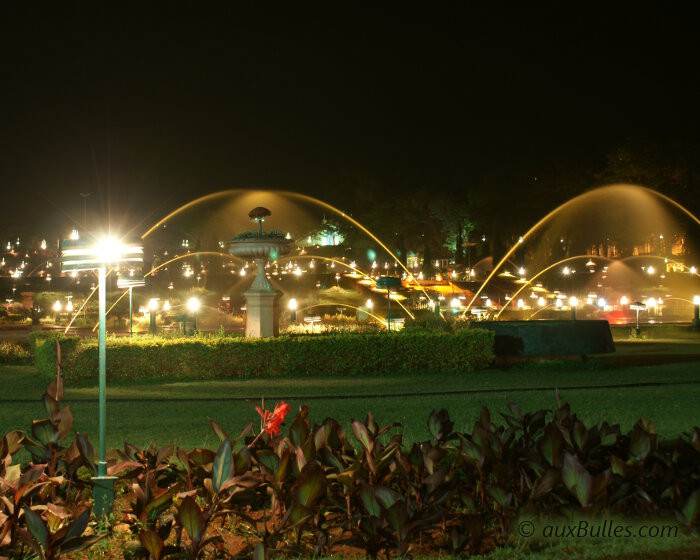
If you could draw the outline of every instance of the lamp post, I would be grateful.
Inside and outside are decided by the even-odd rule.
[[[200,301],[195,297],[191,297],[188,301],[187,305],[189,310],[193,313],[193,335],[197,329],[197,312],[200,307]]]
[[[636,320],[635,333],[638,338],[640,336],[639,317],[639,310],[646,310],[647,306],[642,302],[637,301],[631,304],[629,308],[636,311]]]
[[[290,321],[292,325],[296,322],[296,318],[297,302],[295,298],[291,298],[289,301],[288,306],[291,316]]]
[[[117,281],[117,285],[119,289],[128,288],[129,292],[129,332],[130,336],[133,336],[133,288],[145,286],[145,280],[141,279],[137,279],[120,277]]]
[[[402,285],[401,283],[401,279],[397,277],[383,276],[377,281],[376,286],[379,288],[387,288],[387,332],[391,332],[391,320],[390,301],[391,287],[396,288]]]
[[[81,191],[80,196],[83,198],[84,202],[84,222],[83,226],[85,231],[87,231],[87,199],[90,195],[92,193],[82,193]]]
[[[61,262],[63,271],[84,271],[97,269],[98,275],[99,324],[98,337],[99,385],[99,455],[97,476],[93,477],[93,508],[95,515],[109,515],[113,510],[115,477],[107,476],[106,447],[106,296],[106,266],[117,266],[121,263],[143,263],[143,247],[133,244],[124,244],[111,237],[107,237],[98,241],[80,240],[67,240],[63,242],[61,252]]]
[[[572,314],[572,320],[575,321],[576,319],[576,314],[578,302],[578,300],[575,296],[571,296],[569,300],[571,310]]]
[[[158,304],[159,298],[150,298],[148,305],[149,313],[150,331],[152,335],[156,335],[156,323]]]

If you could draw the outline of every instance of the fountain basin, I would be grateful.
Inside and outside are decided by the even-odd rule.
[[[570,320],[568,321],[486,321],[475,323],[476,327],[493,331],[495,335],[495,356],[537,356],[544,357],[579,356],[615,352],[615,348],[608,320]]]
[[[274,260],[289,253],[291,249],[291,242],[285,239],[267,238],[262,237],[259,239],[249,239],[236,241],[236,240],[230,242],[229,252],[233,255],[241,258],[257,260],[259,259]]]

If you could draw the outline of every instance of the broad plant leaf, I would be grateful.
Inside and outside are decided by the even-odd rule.
[[[568,490],[574,494],[583,508],[587,508],[590,504],[592,495],[592,482],[590,473],[582,466],[575,455],[565,453],[562,468],[562,479]]]
[[[46,551],[49,533],[45,524],[39,515],[31,509],[27,508],[24,511],[27,526],[31,534],[41,546]]]
[[[225,481],[230,477],[233,471],[233,467],[231,443],[227,438],[222,443],[214,459],[212,469],[212,483],[214,491],[218,494]]]
[[[194,543],[199,543],[203,536],[206,525],[204,515],[199,508],[194,498],[187,496],[182,502],[176,514],[177,519]]]
[[[308,463],[301,472],[295,484],[296,495],[301,505],[307,509],[311,508],[318,500],[322,496],[326,494],[326,478],[323,469],[316,463]]]

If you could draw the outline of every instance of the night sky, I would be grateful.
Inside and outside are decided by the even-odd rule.
[[[133,9],[119,3],[101,13],[65,8],[54,13],[12,13],[4,2],[0,15],[1,85],[0,183],[4,225],[21,220],[82,220],[82,192],[90,192],[90,211],[130,212],[134,222],[148,225],[181,203],[219,189],[253,187],[287,189],[312,194],[339,205],[350,204],[349,192],[364,185],[379,185],[395,194],[420,186],[457,193],[474,187],[493,168],[522,165],[528,173],[564,160],[583,167],[598,165],[612,148],[630,136],[643,135],[695,142],[700,129],[699,24],[688,12],[690,3],[668,2],[644,11],[570,13],[551,11],[482,13],[426,2],[423,12],[401,13],[273,13],[273,9],[250,20],[235,11],[199,13]]]

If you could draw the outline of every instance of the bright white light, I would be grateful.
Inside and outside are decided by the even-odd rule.
[[[620,299],[620,304],[624,306],[624,305],[628,305],[629,301],[628,297],[626,296],[622,296]]]
[[[148,303],[148,309],[152,311],[156,311],[158,307],[158,298],[151,298]]]
[[[652,297],[653,298],[648,298],[646,304],[648,308],[651,308],[656,307],[657,303],[656,299]]]
[[[540,307],[544,307],[546,305],[546,301],[544,297],[539,297],[538,300],[538,304]]]
[[[366,307],[370,310],[373,309],[373,301],[370,299],[368,299],[366,303]],[[435,306],[433,305],[435,304],[431,301],[430,303],[432,304],[431,307]]]
[[[570,270],[568,266],[566,267],[564,267],[563,272],[564,275],[568,275],[570,274]]]
[[[66,311],[71,312],[73,311],[73,305],[71,300],[68,300],[67,304],[66,305]]]
[[[451,301],[451,307],[454,309],[456,309],[460,307],[461,305],[461,303],[459,299],[457,298],[453,298]]]
[[[431,309],[434,309],[435,305],[435,302],[432,300],[430,300],[428,304]],[[368,300],[368,305],[370,302],[370,300]],[[369,308],[369,305],[368,306]]]
[[[690,268],[690,272],[693,274],[696,274],[697,270],[695,266],[691,266]]]
[[[525,271],[524,267],[520,267],[519,272],[520,276],[524,276],[526,271]]]
[[[573,296],[569,298],[569,303],[571,307],[577,307],[578,303],[578,301],[577,297]]]
[[[46,240],[44,238],[41,242],[40,246],[42,250],[46,250],[47,246]]]
[[[297,308],[297,302],[295,298],[291,298],[288,303],[288,309],[291,310],[296,310]]]
[[[655,272],[655,270],[653,266],[649,266],[647,269],[647,273],[650,275],[653,275]]]
[[[696,295],[693,297],[693,301],[694,305],[700,305],[700,295]]]
[[[298,267],[297,266],[294,270],[294,275],[298,277],[302,275],[302,270]]]
[[[523,299],[519,299],[517,303],[517,307],[520,309],[524,308],[525,304],[524,300]]]
[[[188,308],[191,312],[196,312],[200,307],[200,303],[198,299],[195,297],[193,297],[188,300],[187,306]]]
[[[192,274],[192,270],[190,268],[186,268],[184,272],[184,276],[187,278],[189,278]]]
[[[168,311],[170,311],[171,307],[169,300],[166,300],[163,305],[163,310],[167,312]]]
[[[603,308],[606,306],[606,302],[604,298],[599,298],[597,302],[597,304],[599,308]]]
[[[244,277],[246,275],[246,271],[245,268],[242,268],[239,273],[241,277]]]
[[[586,303],[588,305],[592,305],[593,301],[593,298],[589,296],[588,298],[587,296]]]
[[[78,231],[77,229],[73,229],[71,232],[70,239],[73,240],[79,240],[80,236]]]
[[[490,307],[489,308],[493,305],[492,304],[491,300],[487,298],[485,302],[486,307]]]
[[[106,263],[118,262],[121,258],[123,247],[118,240],[112,237],[106,237],[99,240],[96,248],[96,252],[101,262]]]
[[[556,308],[561,308],[563,305],[561,299],[557,299],[555,304]]]
[[[60,312],[62,308],[61,302],[58,300],[54,303],[53,308],[53,310],[56,312]]]

